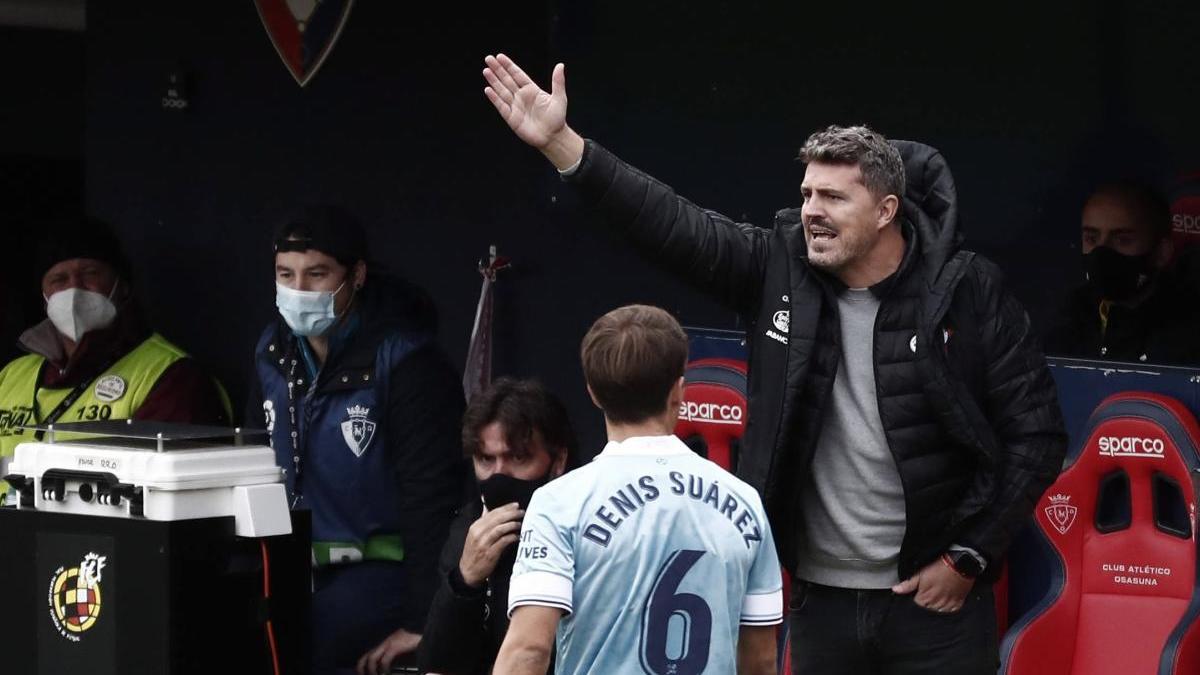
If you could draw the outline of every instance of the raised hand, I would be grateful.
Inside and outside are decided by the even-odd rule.
[[[565,82],[565,66],[561,63],[557,64],[552,72],[550,94],[543,90],[514,62],[504,54],[486,56],[483,75],[489,86],[485,87],[484,93],[517,136],[542,152],[560,169],[565,169],[579,160],[583,151],[583,139],[566,125],[567,100]]]

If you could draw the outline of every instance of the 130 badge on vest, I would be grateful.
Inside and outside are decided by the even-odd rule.
[[[376,423],[366,418],[371,410],[360,405],[356,405],[347,409],[349,419],[340,423],[343,437],[347,445],[356,456],[361,457],[373,438],[376,428]]]
[[[125,380],[121,376],[109,374],[102,377],[98,380],[94,388],[94,397],[101,401],[110,403],[118,400],[125,394],[127,387]]]

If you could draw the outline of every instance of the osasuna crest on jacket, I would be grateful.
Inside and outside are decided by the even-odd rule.
[[[535,492],[525,517],[509,592],[510,612],[524,604],[559,608],[568,614],[559,624],[556,673],[645,673],[649,675],[729,674],[736,671],[736,646],[740,625],[773,625],[782,622],[781,572],[770,528],[757,491],[713,463],[694,454],[675,436],[652,436],[610,443],[592,464],[567,474]]]
[[[396,535],[402,517],[394,464],[387,451],[390,434],[397,432],[379,424],[379,414],[387,408],[392,367],[429,343],[429,335],[397,332],[382,340],[369,367],[347,369],[343,375],[326,376],[326,384],[309,382],[296,349],[296,341],[275,324],[263,333],[256,350],[256,370],[262,389],[264,418],[279,465],[286,470],[285,481],[294,509],[312,509],[314,546],[320,562],[352,561],[371,554],[373,540]],[[359,548],[361,555],[328,556],[329,551],[337,552],[352,545]],[[386,555],[402,560],[401,545]]]
[[[367,418],[371,410],[358,405],[345,409],[350,418],[341,423],[340,427],[346,444],[355,455],[361,457],[366,450],[374,436],[376,423]]]

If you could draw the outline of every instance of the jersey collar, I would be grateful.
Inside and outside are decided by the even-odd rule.
[[[658,436],[648,436],[632,437],[620,442],[610,441],[598,456],[652,456],[677,455],[693,452],[679,438],[673,435],[660,435]]]

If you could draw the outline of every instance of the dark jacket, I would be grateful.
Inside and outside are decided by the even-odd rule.
[[[1136,306],[1110,304],[1107,311],[1107,325],[1101,319],[1101,299],[1098,293],[1088,286],[1079,287],[1072,292],[1057,315],[1059,321],[1046,335],[1046,350],[1048,354],[1081,358],[1200,367],[1200,299],[1183,278],[1165,272],[1156,282],[1153,292]]]
[[[441,556],[437,591],[430,609],[419,650],[418,662],[421,672],[434,672],[446,675],[488,675],[508,629],[507,605],[508,587],[515,558],[515,546],[509,555],[502,556],[484,588],[476,590],[465,587],[458,570],[469,527],[482,516],[482,507],[477,497],[463,508],[454,522]]]
[[[464,403],[460,377],[435,345],[432,305],[415,287],[391,279],[371,278],[358,297],[313,384],[305,371],[297,337],[280,320],[265,329],[256,349],[257,396],[250,401],[247,419],[265,419],[294,507],[312,510],[314,549],[323,544],[351,544],[360,547],[364,559],[397,562],[394,588],[404,598],[403,613],[392,627],[420,633],[436,584],[436,561],[464,489],[465,465],[461,456],[459,433]],[[299,452],[294,454],[291,435],[295,431]]]
[[[879,413],[904,486],[907,529],[898,560],[900,577],[907,578],[954,543],[980,551],[994,572],[1014,533],[1023,525],[1038,497],[1057,475],[1066,449],[1066,438],[1052,380],[1024,309],[1003,287],[997,267],[960,247],[955,188],[943,157],[929,146],[897,141],[909,180],[902,213],[907,250],[898,272],[871,288],[880,299],[874,344]],[[779,212],[774,229],[763,229],[702,209],[677,196],[672,189],[624,163],[590,140],[579,168],[568,178],[590,205],[628,235],[649,257],[737,310],[748,323],[750,415],[737,474],[762,492],[784,564],[792,570],[801,526],[799,488],[810,465],[840,357],[836,295],[840,282],[808,265],[798,208]]]

